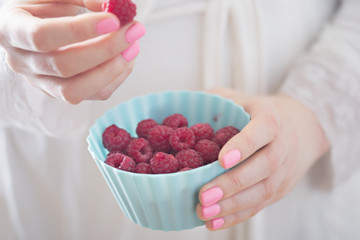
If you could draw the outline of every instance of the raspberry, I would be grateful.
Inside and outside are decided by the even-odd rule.
[[[115,153],[122,153],[124,152],[116,151],[111,151],[113,152],[109,152],[107,155],[107,157],[108,157]]]
[[[178,159],[178,160],[180,164],[180,168],[184,168],[187,167],[192,168],[196,168],[201,166],[205,163],[204,162],[199,153],[192,149],[186,149],[188,150],[183,150],[179,152],[175,155],[175,158]]]
[[[139,138],[131,141],[126,150],[127,154],[134,159],[136,163],[147,162],[149,162],[151,158],[153,155],[153,150],[148,140],[147,140],[143,138]]]
[[[158,125],[158,124],[155,120],[151,119],[147,119],[140,121],[137,126],[136,131],[136,132],[139,138],[146,138],[148,137],[148,133],[150,129]]]
[[[172,131],[173,131],[171,127],[159,125],[154,127],[149,131],[148,139],[154,151],[165,152],[170,152],[171,148],[169,141],[169,137]]]
[[[172,115],[171,115],[164,119],[162,123],[163,125],[171,127],[173,129],[179,128],[182,127],[188,127],[188,123],[187,119],[181,114],[177,113]]]
[[[129,133],[125,130],[121,128],[119,128],[114,124],[106,128],[102,135],[102,139],[104,147],[110,151],[108,152],[119,151],[123,151],[129,143],[131,139],[131,137]]]
[[[185,171],[192,170],[192,168],[186,167],[179,170],[179,172],[181,172]]]
[[[116,15],[118,18],[120,22],[121,26],[125,25],[133,20],[136,15],[136,5],[130,0],[104,0],[102,7],[102,11],[110,12]]]
[[[217,143],[220,147],[223,147],[226,143],[229,140],[235,135],[240,132],[238,129],[232,126],[226,126],[228,127],[224,127],[216,131],[213,139],[212,140]]]
[[[151,174],[152,172],[151,168],[150,163],[142,162],[140,163],[138,163],[135,168],[134,172],[137,173],[147,174]]]
[[[169,142],[172,147],[175,151],[179,151],[192,148],[194,147],[196,140],[196,138],[193,132],[190,128],[184,127],[180,127],[182,128],[178,128],[172,131],[169,138]]]
[[[134,171],[136,163],[135,162],[133,159],[123,154],[119,153],[111,153],[113,154],[109,154],[105,161],[105,163],[113,167],[117,168],[121,170],[132,172]]]
[[[220,148],[217,143],[214,142],[210,140],[204,139],[199,141],[198,141],[195,146],[195,150],[199,153],[202,158],[204,162],[204,164],[207,164],[212,162],[218,159],[218,155],[220,150]]]
[[[193,131],[197,141],[204,139],[209,139],[209,140],[213,138],[214,134],[214,130],[209,123],[198,123],[194,125],[189,128]]]
[[[153,173],[157,174],[166,173],[170,173],[177,172],[179,169],[179,161],[171,154],[167,154],[163,152],[157,152],[150,161],[150,165],[153,172]]]

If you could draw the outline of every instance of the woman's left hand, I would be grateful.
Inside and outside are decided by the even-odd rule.
[[[219,153],[219,161],[222,167],[227,169],[233,167],[232,169],[216,178],[202,187],[199,193],[199,203],[197,207],[197,213],[200,219],[204,220],[207,228],[211,230],[225,229],[244,221],[253,216],[265,207],[277,201],[289,192],[306,173],[311,166],[329,149],[329,143],[314,113],[294,99],[286,95],[246,96],[229,89],[216,89],[211,92],[232,100],[245,108],[251,117],[251,121],[236,135],[226,143]]]

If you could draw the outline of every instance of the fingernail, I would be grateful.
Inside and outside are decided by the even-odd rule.
[[[205,219],[209,219],[215,216],[220,213],[220,205],[218,204],[213,204],[213,205],[206,207],[202,207],[202,212],[203,216]]]
[[[232,150],[226,153],[223,157],[224,168],[227,169],[228,169],[234,166],[238,163],[240,162],[241,154],[239,150],[235,149]]]
[[[221,227],[222,225],[223,227],[224,222],[224,218],[220,217],[222,218],[217,218],[212,220],[212,226],[213,230],[215,230]]]
[[[131,45],[124,51],[121,54],[126,61],[129,62],[135,58],[139,52],[140,49],[139,44],[137,41],[135,42]]]
[[[205,206],[209,206],[219,201],[223,196],[223,191],[218,187],[214,187],[202,193],[201,197],[202,203]]]
[[[135,23],[126,31],[125,36],[125,40],[129,43],[135,42],[137,40],[144,36],[146,31],[144,26],[143,25],[139,23]]]
[[[120,25],[119,21],[115,20],[117,19],[110,18],[109,19],[105,19],[101,21],[97,24],[96,29],[97,33],[101,35],[102,34],[104,34],[112,32],[119,29]]]

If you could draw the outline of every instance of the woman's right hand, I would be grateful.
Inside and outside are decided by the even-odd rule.
[[[77,104],[84,100],[90,99],[95,100],[103,100],[109,98],[112,94],[125,80],[132,70],[135,58],[139,51],[139,45],[137,40],[145,34],[145,28],[139,23],[133,22],[121,27],[116,15],[101,11],[102,0],[65,0],[61,1],[51,0],[47,1],[39,0],[10,0],[3,6],[0,16],[0,45],[5,49],[8,66],[15,72],[25,76],[33,86],[41,89],[53,97],[72,104]],[[84,7],[94,12],[78,14],[80,7]]]

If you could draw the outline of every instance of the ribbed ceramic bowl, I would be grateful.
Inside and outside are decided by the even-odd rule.
[[[192,91],[170,91],[168,92],[155,93],[133,98],[118,105],[101,116],[90,129],[88,139],[88,148],[96,163],[107,182],[120,207],[127,217],[140,226],[156,230],[171,231],[176,231],[193,228],[204,224],[196,215],[196,206],[198,202],[198,192],[203,185],[226,171],[221,167],[217,161],[202,167],[188,171],[168,174],[137,174],[116,169],[104,163],[108,151],[102,145],[102,133],[109,125],[114,124],[127,130],[132,136],[136,136],[136,127],[139,122],[147,118],[152,118],[160,123],[166,117],[175,113],[181,113],[187,118],[190,126],[196,123],[209,123],[216,130],[229,125],[242,129],[249,121],[249,116],[243,108],[230,101],[215,95]]]

